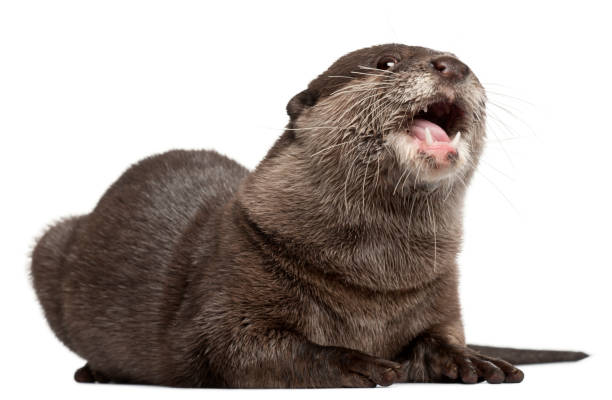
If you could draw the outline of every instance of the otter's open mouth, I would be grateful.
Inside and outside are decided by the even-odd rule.
[[[446,164],[452,161],[456,157],[458,150],[458,146],[461,139],[461,132],[457,131],[464,113],[455,103],[441,101],[433,103],[426,106],[414,116],[405,129],[408,135],[411,136],[420,153],[421,152],[433,156],[439,164]]]

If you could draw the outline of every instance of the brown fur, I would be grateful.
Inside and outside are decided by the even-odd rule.
[[[50,325],[62,342],[89,362],[74,377],[79,381],[111,381],[197,387],[360,387],[404,381],[521,381],[522,373],[510,365],[465,347],[458,293],[456,257],[461,245],[463,197],[484,143],[485,92],[469,69],[459,78],[448,79],[430,68],[432,60],[445,54],[418,47],[383,45],[356,51],[341,58],[288,103],[288,128],[253,173],[230,160],[211,151],[174,151],[149,158],[130,168],[106,193],[91,214],[62,221],[48,231],[35,248],[32,261],[33,283]],[[423,105],[442,98],[452,100],[467,112],[460,127],[467,144],[447,176],[416,159],[405,160],[390,144],[395,131]],[[393,74],[374,70],[380,57],[390,54],[400,60]],[[359,103],[368,94],[372,100]]]

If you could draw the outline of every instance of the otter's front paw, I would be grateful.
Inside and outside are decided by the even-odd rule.
[[[346,387],[363,387],[388,386],[402,379],[402,368],[401,364],[391,361],[371,356],[357,351],[341,348],[328,348],[328,360],[339,367],[340,371],[340,379],[339,386]]]
[[[408,360],[403,363],[409,381],[477,383],[483,381],[491,383],[518,383],[522,381],[524,376],[521,370],[502,360],[486,356],[466,347],[447,343],[442,339],[427,337],[418,340],[408,348],[410,354],[406,354]]]

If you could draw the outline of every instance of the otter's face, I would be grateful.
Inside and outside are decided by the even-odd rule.
[[[412,182],[422,184],[447,183],[462,179],[475,167],[483,146],[485,133],[485,91],[471,70],[453,55],[422,48],[390,44],[359,50],[342,57],[289,103],[288,110],[292,120],[290,127],[294,128],[313,153],[345,163],[352,162],[351,168],[365,168],[374,163],[377,171],[384,173],[390,182]]]

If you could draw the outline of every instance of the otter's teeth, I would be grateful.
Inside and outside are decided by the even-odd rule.
[[[425,130],[425,136],[426,142],[428,145],[432,145],[434,141],[433,138],[433,137],[428,127],[426,127]]]
[[[426,105],[422,110],[424,113],[427,113],[428,109]]]
[[[451,142],[451,145],[456,148],[457,148],[458,145],[461,137],[461,133],[462,132],[458,131],[455,136]]]

